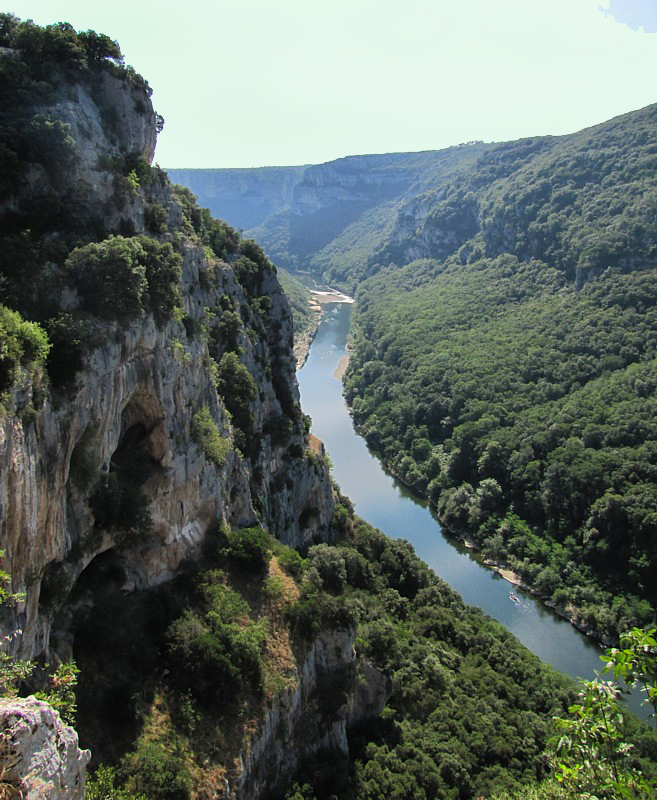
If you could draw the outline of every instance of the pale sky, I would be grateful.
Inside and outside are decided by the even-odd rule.
[[[95,29],[118,41],[126,58],[152,85],[154,107],[166,119],[154,159],[163,167],[238,167],[319,163],[348,155],[438,149],[469,140],[500,141],[533,135],[569,133],[657,101],[657,23],[654,0],[189,0],[185,2],[166,0],[10,0],[7,10],[43,25],[65,20],[79,30]]]

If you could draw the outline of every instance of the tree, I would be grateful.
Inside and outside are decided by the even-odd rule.
[[[642,630],[634,627],[630,632],[623,634],[620,638],[620,648],[611,648],[600,658],[605,662],[604,673],[612,672],[617,681],[621,680],[630,687],[638,684],[646,696],[644,702],[649,702],[653,709],[651,716],[655,717],[657,713],[657,629]]]
[[[583,682],[578,702],[569,707],[570,717],[556,719],[559,733],[553,743],[553,758],[556,769],[556,779],[566,791],[568,797],[610,798],[635,798],[648,800],[656,795],[657,783],[644,777],[629,761],[633,746],[626,741],[623,725],[623,715],[619,700],[623,690],[613,682],[598,679]],[[645,631],[635,628],[621,637],[620,647],[608,649],[601,658],[605,663],[604,673],[612,672],[617,680],[621,679],[630,685],[640,684],[653,708],[657,707],[657,643],[654,629]]]

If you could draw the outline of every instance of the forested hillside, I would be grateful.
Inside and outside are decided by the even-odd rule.
[[[645,725],[619,712],[614,689],[595,683],[567,718],[575,688],[483,613],[468,606],[400,540],[392,540],[362,521],[329,477],[330,463],[300,407],[292,350],[292,315],[273,266],[259,246],[219,220],[151,163],[162,120],[152,109],[148,83],[125,64],[116,41],[60,22],[46,27],[0,13],[0,223],[0,605],[3,611],[0,662],[0,794],[4,797],[85,796],[90,800],[191,800],[473,798],[504,792],[561,791],[554,770],[565,771],[573,796],[653,797],[657,739]],[[626,556],[632,591],[646,596],[652,488],[653,300],[649,248],[628,266],[624,255],[598,278],[576,286],[570,269],[510,254],[475,255],[482,238],[443,263],[434,258],[386,270],[362,286],[350,396],[360,423],[379,435],[375,443],[412,485],[433,495],[448,520],[475,528],[484,546],[489,533],[513,556],[525,544],[563,559],[557,565],[565,575],[573,559],[598,554],[602,567],[591,561],[591,593],[607,567],[604,539],[623,513],[639,526]],[[418,181],[469,182],[482,145],[415,158],[434,165]],[[606,654],[610,668],[633,670],[652,688],[656,671],[653,633],[635,632],[626,651]],[[352,191],[387,202],[407,178],[394,170],[403,157],[376,157],[377,175]],[[391,215],[385,239],[370,239],[357,269],[383,270],[364,253],[393,252],[400,264],[417,244],[395,235],[404,218]],[[458,246],[473,222],[446,188],[419,208],[446,201],[456,228],[441,237],[445,251]],[[398,463],[390,420],[401,415],[410,462]],[[85,789],[87,754],[47,702],[52,702],[93,751],[92,776]],[[582,539],[595,545],[580,554],[566,532],[581,521]],[[643,614],[641,602],[630,597],[621,608],[625,621]],[[309,209],[321,195],[321,175],[304,189]],[[571,504],[563,486],[579,478],[581,499]],[[584,399],[597,409],[592,427],[584,424]],[[551,742],[556,715],[569,738]],[[540,538],[544,530],[563,543],[548,550]],[[542,431],[542,407],[559,421]],[[552,494],[543,507],[543,473]],[[33,762],[18,756],[29,740]],[[302,311],[303,290],[289,290]],[[27,725],[26,707],[42,711]],[[514,152],[523,165],[533,149]],[[524,522],[537,519],[535,538]],[[524,488],[537,475],[534,495]]]
[[[262,245],[277,265],[293,270],[309,270],[325,275],[326,280],[352,290],[358,281],[372,272],[374,254],[388,241],[398,214],[406,201],[449,179],[474,163],[490,146],[478,141],[440,151],[353,156],[314,166],[241,170],[168,170],[172,177],[198,194],[200,202],[241,228]]]
[[[359,288],[354,330],[355,351],[345,383],[355,422],[401,480],[431,497],[449,531],[473,537],[487,558],[511,566],[526,582],[588,628],[611,638],[630,623],[652,621],[657,597],[652,576],[657,565],[657,438],[655,389],[657,374],[657,191],[657,107],[653,106],[572,136],[519,141],[487,151],[469,173],[408,203],[375,261],[387,267]]]

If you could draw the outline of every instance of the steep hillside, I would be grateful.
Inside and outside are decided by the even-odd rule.
[[[287,205],[251,232],[280,263],[313,271],[341,287],[362,286],[356,315],[355,356],[346,386],[356,422],[396,474],[439,505],[448,528],[476,539],[490,558],[515,568],[525,581],[588,629],[609,637],[632,622],[653,620],[656,600],[650,578],[657,556],[657,529],[654,524],[656,480],[652,470],[655,324],[652,286],[657,254],[657,109],[654,105],[569,136],[532,138],[496,145],[473,144],[438,152],[352,157],[305,169]],[[469,511],[482,481],[496,480],[500,497],[485,512]],[[490,444],[496,464],[484,470],[476,465]],[[508,512],[518,515],[519,522],[503,522]],[[526,544],[508,546],[520,536]]]
[[[265,170],[170,170],[171,177],[198,193],[200,201],[212,208],[216,197],[220,196],[228,218],[259,242],[276,263],[291,270],[299,269],[310,270],[332,282],[351,290],[361,278],[371,273],[371,257],[386,241],[393,227],[401,203],[470,166],[489,146],[480,142],[440,151],[348,157],[324,164],[307,167],[295,175],[294,184],[290,183],[288,168]],[[252,227],[246,221],[254,216],[247,206],[255,197],[262,208],[268,201],[274,211]],[[265,188],[264,177],[277,180]]]
[[[125,684],[115,684],[101,642],[115,641],[118,602],[127,615],[120,631],[135,630],[135,639],[123,645],[149,659],[148,641],[178,603],[176,586],[203,563],[218,531],[247,530],[258,540],[264,526],[281,541],[298,547],[330,538],[333,497],[323,459],[310,450],[295,379],[290,311],[272,266],[258,247],[200,209],[187,189],[174,189],[162,171],[150,166],[158,123],[146,82],[122,64],[118,46],[104,36],[79,34],[63,23],[43,29],[3,14],[2,93],[3,178],[6,185],[2,200],[0,366],[2,405],[0,416],[0,545],[16,602],[4,609],[5,659],[68,660],[73,652],[87,668],[81,678],[81,702],[85,718],[123,721],[122,742],[132,730],[130,701],[116,714],[116,700]],[[289,656],[304,692],[310,693],[323,656],[311,641]],[[293,769],[296,759],[325,740],[321,731],[307,737],[280,769]],[[156,597],[161,605],[147,630],[139,630],[143,604]],[[326,640],[334,665],[350,657],[350,650]],[[256,765],[241,770],[242,782],[256,781]],[[273,739],[262,736],[261,754],[268,758]],[[145,672],[133,680],[130,697],[144,684]],[[83,737],[95,736],[82,719]],[[239,757],[242,738],[238,738],[233,755]]]
[[[145,85],[111,60],[80,68],[66,53],[49,85],[34,90],[20,72],[25,101],[8,112],[18,120],[31,114],[50,135],[59,135],[68,160],[51,165],[38,162],[42,150],[18,162],[23,178],[2,203],[4,282],[5,315],[4,386],[2,497],[2,542],[15,591],[25,591],[25,600],[16,611],[16,624],[22,627],[21,652],[32,657],[48,646],[50,627],[73,584],[101,553],[120,563],[126,586],[144,588],[172,576],[180,562],[197,552],[205,530],[221,518],[234,525],[262,523],[282,539],[299,545],[325,533],[332,506],[326,477],[308,471],[302,458],[308,443],[294,379],[289,310],[272,268],[258,247],[201,212],[189,194],[174,191],[162,172],[149,166],[155,144],[155,117]],[[34,323],[42,323],[52,339],[35,355],[21,330],[32,323],[32,336],[45,338]],[[140,532],[129,518],[136,511],[153,522]],[[20,59],[9,53],[2,63],[7,71],[15,70]],[[51,390],[39,364],[46,352]],[[46,204],[60,213],[34,216]],[[22,322],[16,311],[35,322]]]
[[[160,118],[153,112],[147,83],[124,64],[117,43],[62,23],[44,28],[0,13],[0,173],[4,189],[0,206],[0,529],[3,640],[0,656],[2,695],[45,687],[68,721],[76,711],[74,656],[82,672],[77,690],[79,741],[93,750],[88,800],[196,800],[319,797],[476,796],[528,786],[544,777],[553,714],[566,713],[573,687],[522,648],[512,636],[462,601],[419,560],[406,542],[390,540],[361,521],[329,480],[328,459],[301,411],[294,373],[291,313],[273,266],[258,246],[218,220],[151,163]],[[3,698],[0,709],[0,793],[9,796],[82,798],[88,753],[51,707],[38,700]],[[650,775],[654,740],[629,720],[618,737],[636,741],[626,765]],[[387,180],[374,178],[374,195]]]
[[[354,354],[345,387],[358,426],[396,474],[435,502],[448,529],[472,537],[492,561],[504,563],[588,630],[610,638],[633,622],[652,623],[657,602],[652,579],[657,557],[657,476],[653,467],[656,442],[654,377],[657,336],[655,284],[657,259],[656,199],[657,107],[653,106],[571,136],[521,141],[491,149],[459,180],[408,202],[376,259],[389,267],[359,288]]]

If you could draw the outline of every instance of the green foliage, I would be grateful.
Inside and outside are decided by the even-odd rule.
[[[282,569],[295,580],[299,580],[302,576],[307,564],[307,562],[300,554],[297,550],[276,542],[274,552]]]
[[[66,266],[75,279],[86,308],[101,317],[126,322],[132,321],[145,312],[152,311],[160,322],[167,319],[178,305],[180,301],[181,256],[174,252],[170,243],[159,243],[145,236],[130,238],[114,236],[102,242],[89,244],[74,250],[67,259]]]
[[[562,608],[574,609],[579,623],[611,638],[634,623],[652,623],[657,597],[651,576],[656,562],[655,450],[657,439],[654,392],[657,357],[654,253],[657,231],[651,209],[657,196],[653,145],[657,108],[653,106],[568,137],[528,139],[485,149],[476,162],[407,202],[364,271],[379,273],[359,287],[352,361],[345,386],[356,424],[398,477],[433,501],[451,531],[472,536],[486,556],[517,571],[527,583]]]
[[[86,800],[147,800],[146,796],[142,794],[137,794],[126,789],[117,786],[117,777],[115,768],[105,765],[100,765],[92,776],[88,777],[85,788],[85,796]]]
[[[347,577],[347,571],[345,558],[342,552],[338,549],[325,544],[320,544],[310,548],[308,555],[311,564],[317,571],[320,577],[324,589],[336,592],[340,592],[345,588]]]
[[[47,690],[35,693],[35,697],[48,703],[58,711],[63,721],[68,725],[74,725],[76,721],[77,706],[75,688],[78,681],[77,677],[80,671],[74,662],[66,662],[59,665],[49,677],[49,686]]]
[[[260,624],[252,622],[248,616],[249,607],[237,593],[220,583],[221,573],[209,573],[203,585],[204,613],[188,609],[169,627],[167,635],[174,682],[181,690],[190,692],[196,699],[205,703],[234,701],[237,694],[246,689],[257,692],[262,688],[263,668],[260,648],[266,631]],[[236,561],[250,568],[254,568],[254,557],[249,547],[255,541],[246,537],[238,538]],[[245,545],[245,550],[240,549],[239,544]]]
[[[225,260],[231,255],[237,252],[240,238],[236,231],[224,222],[220,220],[213,219],[207,209],[203,209],[205,229],[204,233],[204,237],[207,242],[216,256]]]
[[[66,265],[75,278],[86,308],[99,316],[108,319],[117,319],[124,322],[132,321],[143,313],[145,295],[148,287],[145,265],[145,252],[136,240],[118,236],[99,243],[92,243],[73,251],[67,259]]]
[[[621,635],[619,648],[610,648],[601,659],[605,662],[604,673],[612,672],[616,681],[620,681],[629,686],[639,685],[641,690],[645,694],[644,703],[649,703],[653,709],[653,717],[657,716],[657,648],[656,629],[643,630],[636,628]]]
[[[226,555],[243,567],[258,573],[262,573],[266,571],[273,552],[273,539],[269,533],[260,527],[251,527],[228,532],[228,543],[225,548]]]
[[[18,694],[21,686],[31,675],[35,666],[30,662],[14,658],[7,651],[8,647],[15,636],[20,636],[20,630],[13,636],[3,636],[3,646],[0,650],[0,697],[13,697]],[[11,575],[3,569],[0,569],[0,608],[8,607],[23,599],[23,595],[12,592],[10,588],[11,580]],[[4,559],[5,554],[4,550],[0,550],[0,559]]]
[[[45,365],[50,346],[46,332],[36,323],[24,320],[19,313],[0,305],[0,394],[10,389],[19,378],[22,371],[33,378],[38,378]]]
[[[243,453],[247,453],[252,434],[253,422],[250,406],[257,396],[257,387],[254,379],[245,365],[241,363],[237,354],[233,352],[227,352],[222,357],[217,370],[217,388],[223,399],[226,407],[232,416],[233,424],[237,429],[236,444]]]
[[[610,636],[636,622],[649,623],[656,597],[649,575],[657,555],[652,543],[655,520],[653,452],[657,446],[653,387],[657,365],[655,331],[657,302],[652,271],[609,272],[579,289],[567,284],[558,271],[536,261],[525,265],[509,255],[470,264],[418,262],[371,280],[361,288],[355,323],[355,350],[345,384],[357,426],[402,481],[430,497],[450,531],[472,535],[487,557],[506,564],[559,606],[574,605],[583,624]]]
[[[45,321],[44,325],[52,346],[48,354],[46,365],[52,385],[56,388],[70,386],[73,382],[77,373],[83,368],[85,355],[98,338],[91,331],[88,321],[77,319],[69,313],[62,312]]]
[[[552,785],[557,797],[557,785],[565,797],[628,798],[653,798],[657,789],[657,772],[655,765],[640,759],[633,753],[634,747],[629,743],[622,709],[619,701],[621,690],[618,685],[597,679],[593,681],[583,681],[577,702],[569,707],[569,717],[557,718],[557,735],[552,742],[552,759],[555,769],[554,775],[545,785],[547,793]],[[609,648],[601,658],[606,664],[605,670],[633,685],[639,680],[654,708],[657,695],[655,689],[657,650],[653,630],[645,631],[636,628],[621,636],[622,648]]]
[[[130,792],[127,797],[132,800],[134,794],[147,796],[150,800],[186,800],[191,797],[193,782],[189,768],[175,746],[167,746],[157,741],[140,741],[136,750],[126,756],[124,768],[128,775],[127,786]]]
[[[217,348],[223,351],[232,351],[237,352],[239,348],[239,335],[242,330],[242,323],[240,315],[229,309],[222,311],[218,325],[216,329],[217,337],[215,344]]]
[[[144,210],[144,223],[147,229],[152,233],[157,235],[165,233],[168,228],[168,210],[161,205],[156,203],[149,203]]]
[[[566,681],[525,650],[503,628],[477,610],[464,606],[458,596],[420,561],[407,543],[392,540],[350,515],[347,537],[338,547],[318,546],[310,551],[309,560],[325,571],[330,581],[344,584],[341,596],[333,597],[311,586],[313,567],[307,569],[300,602],[288,613],[298,635],[310,639],[327,625],[324,608],[327,600],[346,601],[351,610],[351,625],[357,620],[357,653],[384,672],[390,680],[388,706],[379,718],[364,723],[350,733],[350,764],[339,766],[333,780],[326,782],[311,766],[296,778],[304,797],[328,798],[341,784],[340,798],[475,797],[535,784],[546,775],[545,751],[552,732],[551,714],[565,712],[570,694]]]
[[[192,424],[192,437],[202,449],[208,459],[220,468],[225,464],[227,457],[231,450],[230,439],[222,436],[214,419],[208,407],[205,406],[193,415]]]

